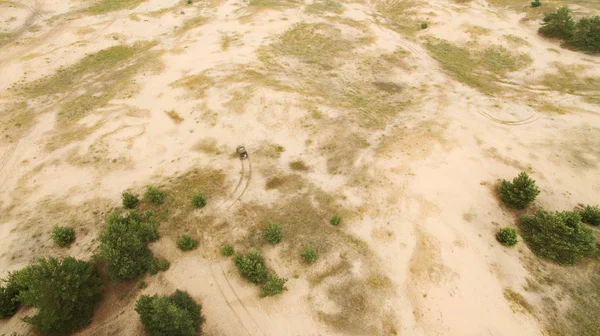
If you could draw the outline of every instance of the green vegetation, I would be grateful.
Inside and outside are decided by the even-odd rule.
[[[545,74],[541,83],[549,88],[549,89],[574,94],[579,94],[583,95],[589,93],[597,91],[600,86],[600,78],[594,77],[588,77],[583,74],[588,70],[584,67],[572,66],[568,66],[560,64],[555,64],[556,69],[556,73]],[[589,98],[593,98],[593,96],[588,96]]]
[[[19,292],[14,283],[8,283],[6,286],[0,285],[0,319],[3,319],[11,317],[14,315],[19,307],[18,296]]]
[[[580,210],[580,214],[583,222],[593,226],[600,226],[600,208],[599,206],[595,206],[588,205],[584,207]]]
[[[516,245],[518,241],[517,238],[517,232],[514,228],[504,227],[506,228],[502,228],[497,232],[496,237],[497,241],[501,243],[502,245],[510,247]]]
[[[153,204],[159,205],[164,203],[166,198],[166,197],[165,193],[156,187],[152,186],[147,186],[144,195],[144,199],[149,202]]]
[[[309,168],[303,160],[294,160],[289,163],[290,170],[291,169],[295,171],[308,171],[309,169]]]
[[[150,214],[146,214],[145,218],[140,217],[135,212],[131,212],[126,216],[122,216],[116,213],[111,214],[108,219],[105,230],[100,233],[100,251],[106,262],[105,268],[112,281],[116,282],[120,280],[125,280],[132,279],[146,272],[155,263],[152,253],[146,245],[150,242],[155,241],[159,238],[157,225]]]
[[[301,257],[304,262],[309,263],[313,263],[317,260],[318,253],[315,248],[311,245],[307,245],[300,254]]]
[[[191,199],[191,202],[193,206],[199,209],[204,207],[206,204],[206,200],[204,194],[203,194],[200,192],[198,192],[193,195]]]
[[[576,24],[571,15],[571,10],[567,7],[561,7],[554,13],[546,13],[542,27],[539,28],[539,33],[547,37],[558,38],[564,40],[564,46],[577,50],[585,51],[595,53],[600,52],[600,16],[582,17]]]
[[[239,271],[241,276],[245,279],[253,283],[258,284],[262,284],[267,280],[268,276],[268,271],[264,264],[264,260],[262,256],[258,251],[254,250],[250,250],[247,254],[237,254],[234,258],[234,262]]]
[[[265,297],[266,296],[274,296],[282,293],[288,289],[285,285],[288,279],[281,278],[276,274],[273,273],[268,275],[267,279],[264,285],[261,286],[261,296]]]
[[[73,228],[64,226],[54,226],[51,233],[52,238],[56,244],[60,247],[66,247],[70,245],[75,239],[75,234]]]
[[[122,193],[122,203],[124,208],[129,209],[135,209],[139,203],[139,199],[131,193],[126,191]]]
[[[269,221],[267,225],[263,228],[263,234],[266,241],[272,244],[277,244],[281,241],[282,237],[282,230],[281,225]]]
[[[194,239],[189,235],[187,234],[182,234],[177,240],[176,244],[179,249],[183,251],[189,251],[195,249],[198,245],[198,241]]]
[[[223,246],[221,250],[221,254],[224,256],[232,256],[234,253],[234,249],[231,245],[227,244]]]
[[[51,258],[45,259],[38,259],[36,263],[9,275],[8,280],[9,285],[19,289],[19,293],[16,298],[19,303],[36,308],[36,315],[25,317],[24,321],[31,324],[40,331],[47,334],[69,334],[90,323],[95,304],[101,300],[101,296],[104,286],[95,265],[91,263],[78,260],[71,257],[60,259]]]
[[[340,224],[342,219],[338,214],[334,214],[330,220],[330,224],[334,226],[336,226]]]
[[[536,186],[535,181],[528,176],[526,172],[521,172],[518,176],[514,178],[512,183],[506,180],[502,180],[498,190],[501,199],[503,203],[512,208],[519,209],[524,209],[532,202],[536,199],[540,192],[539,188]]]
[[[145,0],[98,0],[91,6],[87,8],[87,11],[92,14],[104,14],[113,11],[128,9],[132,9],[136,7]]]
[[[581,220],[581,216],[576,212],[562,212],[550,213],[540,210],[533,216],[524,216],[520,219],[520,223],[523,239],[535,254],[539,257],[550,259],[560,264],[575,264],[577,259],[593,255],[596,250],[595,238],[591,229],[583,224]]]
[[[201,315],[201,306],[192,299],[187,292],[177,291],[169,297],[156,295],[152,296],[142,295],[136,303],[135,310],[138,314],[146,332],[152,336],[161,336],[165,335],[176,336],[193,336],[198,334],[204,320]]]
[[[213,78],[208,76],[208,71],[205,71],[199,74],[187,76],[176,81],[169,85],[175,88],[183,88],[191,94],[193,99],[199,99],[204,98],[208,89],[215,85]]]
[[[541,5],[541,4],[540,0],[533,0],[535,1],[531,2],[531,7],[540,7]]]
[[[182,34],[188,31],[201,26],[205,24],[209,21],[209,18],[202,16],[198,16],[184,21],[183,26],[179,28],[176,32],[179,34]]]
[[[539,28],[539,33],[547,37],[558,38],[565,39],[566,40],[572,37],[575,26],[575,23],[571,15],[571,10],[567,7],[561,7],[554,13],[549,13],[545,14],[542,27]]]
[[[148,267],[148,270],[151,275],[155,275],[160,272],[163,272],[168,270],[170,266],[170,262],[168,260],[164,259],[157,258],[153,258],[150,263]]]
[[[427,29],[428,27],[428,23],[423,23],[420,25],[421,29]]]
[[[337,14],[341,14],[344,10],[344,6],[340,2],[333,0],[318,0],[313,2],[305,7],[305,13],[310,14],[322,14],[326,12],[329,12]]]

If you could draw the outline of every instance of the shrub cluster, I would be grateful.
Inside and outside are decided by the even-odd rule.
[[[198,241],[192,238],[190,235],[186,234],[182,234],[177,240],[176,244],[179,249],[183,251],[189,251],[195,249],[198,245]]]
[[[300,254],[301,257],[304,262],[308,263],[312,263],[316,261],[318,254],[317,250],[311,245],[307,245]]]
[[[588,205],[583,207],[583,208],[580,212],[582,219],[582,221],[593,226],[600,226],[600,207],[598,206],[594,206]]]
[[[193,206],[199,209],[204,207],[206,205],[206,201],[205,196],[201,193],[197,193],[193,195],[191,199],[191,202]]]
[[[282,293],[282,292],[287,290],[287,287],[284,286],[288,279],[281,278],[276,274],[272,273],[268,277],[265,283],[261,288],[261,296],[265,297],[266,296],[274,296]]]
[[[52,238],[57,245],[61,247],[67,247],[75,240],[75,236],[73,228],[64,226],[60,227],[58,226],[54,226],[51,233]]]
[[[16,296],[20,293],[13,283],[10,283],[5,286],[0,285],[0,319],[4,319],[13,316],[16,312],[18,308],[19,304]]]
[[[261,286],[261,296],[273,296],[281,293],[287,289],[285,286],[287,279],[280,278],[274,273],[269,274],[269,272],[264,264],[264,260],[259,251],[251,250],[246,254],[237,254],[234,258],[234,262],[240,273],[243,278],[253,283]]]
[[[144,199],[151,203],[159,205],[164,203],[166,199],[166,196],[164,192],[153,186],[147,186],[144,195]]]
[[[280,242],[282,238],[282,229],[280,225],[269,221],[267,225],[263,228],[263,233],[264,237],[267,241],[268,242],[272,244],[276,244]]]
[[[139,202],[139,199],[131,193],[126,191],[122,193],[122,203],[124,208],[128,209],[132,209],[136,208]]]
[[[157,258],[153,258],[148,267],[148,272],[149,270],[150,274],[154,275],[160,272],[163,272],[168,270],[170,266],[170,262],[168,260],[164,259]]]
[[[150,213],[147,213],[143,219],[133,211],[124,216],[114,213],[109,216],[105,230],[100,233],[100,252],[106,262],[105,268],[112,281],[116,282],[120,280],[132,279],[146,272],[154,262],[152,252],[148,249],[147,244],[158,239],[158,228]]]
[[[549,37],[559,38],[565,41],[564,45],[574,49],[596,53],[600,52],[600,16],[583,17],[576,24],[571,15],[571,10],[567,7],[559,7],[555,13],[547,13],[544,18],[544,23],[538,30],[540,34]]]
[[[526,172],[521,172],[518,176],[513,179],[512,183],[506,180],[502,180],[498,190],[501,199],[508,207],[519,209],[525,209],[539,195],[540,191],[536,185],[534,180],[529,177]]]
[[[540,210],[533,216],[523,216],[520,221],[521,233],[526,243],[537,256],[550,259],[560,264],[574,264],[578,258],[594,255],[596,249],[595,238],[591,229],[582,223],[580,214],[577,212],[560,212],[550,213]]]
[[[496,237],[497,241],[501,243],[502,245],[507,246],[513,246],[517,244],[517,232],[514,228],[510,228],[506,227],[502,228],[497,232]]]
[[[156,295],[152,296],[142,295],[136,303],[135,310],[138,314],[146,332],[152,336],[161,336],[165,335],[178,336],[192,336],[197,335],[204,320],[201,315],[201,306],[192,299],[187,292],[177,291],[170,296],[162,296]]]

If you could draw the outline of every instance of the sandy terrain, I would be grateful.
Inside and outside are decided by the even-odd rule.
[[[90,325],[78,335],[139,335],[143,331],[133,307],[139,294],[167,293],[184,288],[203,305],[205,335],[545,335],[562,320],[572,303],[567,298],[548,305],[561,289],[538,281],[547,273],[585,275],[588,268],[563,269],[535,258],[523,242],[510,250],[501,246],[493,238],[498,227],[515,225],[515,214],[500,205],[493,187],[497,180],[528,171],[543,191],[535,205],[552,210],[570,210],[579,203],[597,204],[600,191],[600,58],[564,49],[536,33],[542,14],[510,1],[329,1],[203,0],[189,5],[177,0],[128,1],[124,9],[96,13],[88,9],[92,0],[0,0],[0,117],[2,133],[0,140],[0,277],[28,264],[37,256],[70,255],[85,259],[93,255],[107,214],[120,206],[120,195],[127,188],[140,195],[145,185],[154,184],[167,189],[172,217],[161,224],[161,239],[151,246],[154,253],[172,262],[169,271],[143,278],[150,285],[141,291],[132,283],[109,288]],[[229,241],[238,251],[261,247],[270,268],[288,279],[288,292],[272,298],[259,298],[257,287],[242,280],[230,259],[220,256],[220,247]],[[257,230],[271,218],[284,224],[284,242],[274,247],[257,243]],[[48,231],[56,224],[74,225],[78,240],[69,250],[54,247]],[[0,332],[29,334],[32,330],[18,318],[30,313],[22,309],[15,317],[0,322]],[[175,238],[185,231],[200,239],[200,249],[184,253],[175,248]],[[297,253],[308,242],[317,245],[321,258],[311,266],[302,264]],[[210,204],[203,210],[189,210],[190,190],[205,190]],[[465,48],[477,62],[439,50],[442,46]],[[245,144],[251,159],[241,163],[232,153],[238,144]],[[105,49],[118,60],[99,64],[97,54]],[[327,223],[334,212],[342,214],[343,224],[334,229]],[[598,9],[574,2],[578,13],[598,13]],[[305,171],[291,170],[289,163],[301,159],[309,168]],[[507,290],[518,293],[525,303],[507,299]],[[537,281],[537,291],[528,290]]]

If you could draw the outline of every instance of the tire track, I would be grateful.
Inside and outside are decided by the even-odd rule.
[[[241,168],[240,176],[237,184],[233,191],[218,205],[216,209],[219,209],[226,203],[230,200],[234,198],[235,193],[237,192],[243,181],[244,173],[245,169],[245,165],[243,164],[243,160],[240,160]]]

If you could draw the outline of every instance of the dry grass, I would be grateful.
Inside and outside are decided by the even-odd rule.
[[[179,124],[183,122],[184,120],[184,118],[179,115],[176,111],[172,109],[173,110],[165,111],[165,113],[175,124]]]
[[[202,16],[198,16],[184,21],[183,25],[176,30],[176,33],[180,35],[186,32],[199,27],[205,24],[209,21],[209,18]]]
[[[382,0],[376,2],[376,9],[385,19],[388,27],[401,34],[412,35],[421,30],[419,21],[415,20],[416,15],[418,11],[418,3],[413,0],[389,1],[380,1]]]
[[[491,34],[491,30],[487,28],[475,25],[468,24],[464,24],[463,26],[466,33],[467,32],[471,37],[486,36]]]
[[[209,71],[207,70],[199,74],[187,76],[172,83],[170,85],[175,88],[183,88],[187,90],[191,94],[192,98],[197,99],[204,98],[208,89],[215,85],[215,81],[210,77],[208,75]]]
[[[502,36],[510,43],[514,46],[518,47],[521,46],[530,46],[531,44],[526,40],[520,37],[514,35],[508,34]]]
[[[231,94],[231,98],[227,101],[221,105],[231,111],[238,113],[242,113],[245,112],[246,107],[252,98],[254,93],[253,87],[249,85],[238,89],[233,90]]]
[[[140,4],[146,0],[97,0],[94,4],[87,8],[87,12],[97,15],[98,14],[104,14],[109,12],[127,9],[132,9],[136,7]]]
[[[240,38],[242,37],[239,34],[235,33],[229,34],[224,32],[220,32],[221,38],[221,50],[223,51],[227,51],[233,45],[237,46],[241,44]]]
[[[306,165],[306,164],[303,160],[300,159],[296,160],[289,162],[289,168],[295,171],[300,171],[305,172],[310,170],[310,167]]]
[[[322,153],[327,157],[327,169],[329,174],[346,174],[353,170],[354,163],[360,151],[368,147],[369,145],[367,141],[360,135],[356,133],[352,133],[343,138],[336,136],[332,137],[321,149]]]
[[[516,292],[509,288],[506,288],[503,293],[506,300],[510,302],[513,306],[513,309],[530,313],[533,313],[533,306],[520,294]]]
[[[217,146],[217,142],[216,139],[212,138],[208,138],[198,141],[192,148],[192,150],[202,152],[206,154],[217,155],[222,154],[223,150]]]
[[[19,139],[25,135],[30,128],[34,125],[36,116],[35,112],[25,101],[3,105],[0,111],[0,130],[1,139],[11,142]]]
[[[555,63],[556,72],[544,75],[540,83],[552,90],[574,94],[579,94],[589,96],[594,96],[598,97],[600,94],[600,77],[591,77],[579,74],[585,74],[589,69],[589,67],[581,66],[569,66]]]
[[[305,7],[305,13],[310,14],[315,14],[319,15],[320,14],[327,13],[342,14],[344,11],[344,6],[339,2],[335,0],[318,0]]]
[[[264,143],[261,143],[257,150],[255,155],[259,157],[274,159],[278,159],[285,150],[283,146],[272,143],[266,142],[262,142]]]

